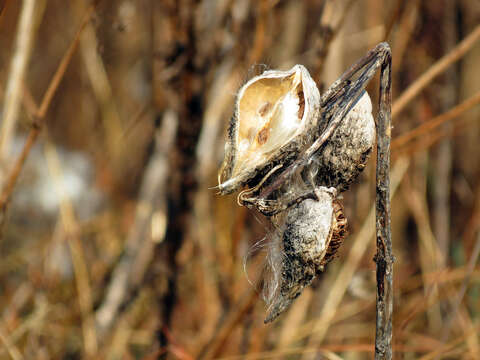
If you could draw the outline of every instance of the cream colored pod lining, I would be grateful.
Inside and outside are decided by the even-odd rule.
[[[224,163],[219,175],[219,188],[222,193],[229,193],[238,189],[260,172],[273,160],[280,161],[283,156],[287,156],[292,144],[299,146],[312,141],[313,136],[312,130],[316,128],[318,120],[320,96],[317,87],[304,66],[296,64],[292,69],[285,71],[274,70],[265,72],[261,75],[253,78],[242,87],[237,96],[235,111],[229,131],[229,138],[226,146]]]

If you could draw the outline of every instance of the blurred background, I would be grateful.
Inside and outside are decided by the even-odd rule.
[[[394,359],[472,359],[480,357],[480,231],[480,2],[476,0],[306,0],[157,0],[71,0],[2,0],[0,10],[0,359],[368,359],[373,357],[375,325],[375,244],[372,212],[375,190],[375,154],[357,182],[343,196],[350,231],[337,257],[279,320],[264,326],[265,306],[256,288],[263,264],[266,247],[255,245],[268,238],[268,226],[262,216],[237,205],[236,195],[220,197],[215,188],[236,91],[246,80],[268,68],[287,69],[299,62],[308,68],[322,92],[353,63],[379,42],[389,41],[393,54],[392,217],[395,262]],[[377,75],[367,87],[376,111],[379,83]]]

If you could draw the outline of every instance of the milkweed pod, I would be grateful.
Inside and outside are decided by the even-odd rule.
[[[289,209],[283,216],[283,223],[278,226],[278,232],[277,247],[272,247],[268,258],[273,278],[267,281],[264,295],[268,306],[265,322],[270,322],[287,309],[290,305],[313,280],[318,273],[323,271],[326,264],[333,259],[346,234],[347,223],[343,213],[343,208],[335,196],[336,191],[332,188],[321,187],[316,191],[318,199],[307,199]]]
[[[319,111],[320,95],[315,83],[304,66],[296,64],[292,69],[285,71],[271,70],[253,78],[240,89],[237,95],[234,114],[231,120],[228,132],[228,138],[225,148],[225,158],[219,174],[219,189],[222,194],[230,193],[249,183],[254,179],[263,176],[271,169],[279,164],[287,164],[298,156],[300,150],[311,144],[316,133]]]
[[[370,98],[367,92],[364,92],[357,102],[318,152],[313,157],[310,162],[309,171],[315,174],[316,184],[320,186],[333,187],[339,192],[347,190],[350,185],[364,168],[372,151],[375,141],[375,123],[372,113],[372,106]]]

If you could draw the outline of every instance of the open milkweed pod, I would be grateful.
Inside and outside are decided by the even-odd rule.
[[[325,265],[333,259],[346,234],[347,222],[343,212],[343,207],[335,197],[336,189],[321,187],[316,190],[317,199],[307,199],[292,207],[280,216],[277,233],[268,255],[268,262],[271,278],[265,281],[264,292],[264,297],[268,305],[267,316],[264,323],[273,321],[276,317],[287,309],[290,305],[301,293],[306,286],[310,285],[316,275],[324,270]]]
[[[225,148],[225,158],[219,174],[219,188],[221,194],[227,194],[237,190],[255,178],[265,176],[268,171],[279,165],[286,165],[297,157],[301,149],[312,143],[315,136],[319,113],[320,95],[315,83],[304,66],[296,64],[292,69],[285,71],[271,70],[253,78],[242,87],[237,96],[234,113],[228,131],[228,138]]]

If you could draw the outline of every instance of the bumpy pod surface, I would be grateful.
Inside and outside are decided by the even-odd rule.
[[[370,98],[365,91],[356,104],[339,125],[332,135],[315,155],[311,162],[310,170],[317,174],[315,176],[317,185],[336,188],[338,192],[345,191],[358,176],[360,172],[364,169],[375,142],[375,123],[372,114],[372,106]]]
[[[269,305],[265,322],[273,321],[277,316],[287,309],[292,302],[300,295],[304,288],[310,284],[318,273],[323,271],[324,267],[335,255],[345,236],[347,223],[343,213],[343,208],[335,198],[335,190],[322,187],[317,190],[317,200],[307,199],[292,207],[282,219],[283,223],[279,226],[278,247],[272,249],[282,255],[271,254],[270,265],[275,268],[272,272],[277,276],[271,280],[273,284],[269,283],[267,289],[270,293],[264,294]]]
[[[228,138],[225,148],[225,158],[219,174],[219,189],[222,194],[231,193],[280,164],[284,165],[298,157],[300,151],[313,142],[318,125],[320,96],[315,83],[304,66],[296,64],[292,69],[285,71],[274,70],[265,72],[261,75],[253,78],[240,89],[236,99],[235,110],[228,131]]]

